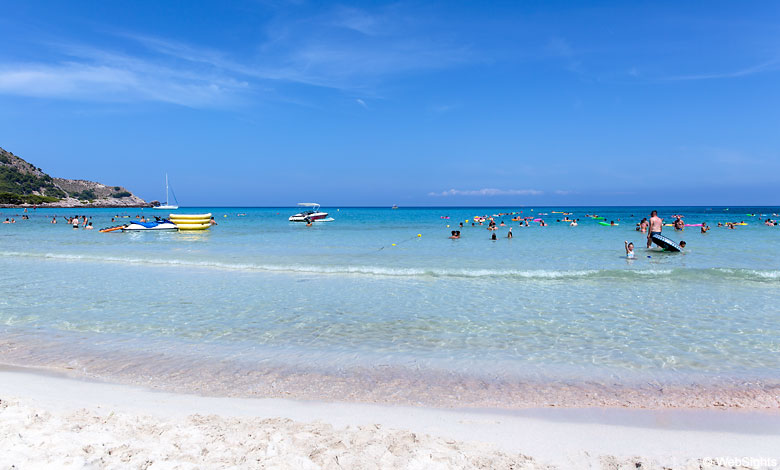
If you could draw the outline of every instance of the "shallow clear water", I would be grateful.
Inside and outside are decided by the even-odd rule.
[[[0,334],[26,353],[4,352],[7,359],[30,364],[77,357],[87,351],[96,356],[111,354],[112,365],[121,370],[142,350],[175,357],[164,366],[186,372],[189,363],[208,358],[239,369],[265,363],[291,370],[328,370],[348,375],[350,368],[372,369],[387,367],[478,377],[500,377],[504,380],[543,377],[547,380],[691,380],[699,378],[778,378],[780,363],[780,227],[767,227],[749,213],[772,215],[779,208],[659,208],[661,217],[683,212],[687,223],[707,222],[713,230],[701,235],[697,226],[678,233],[667,226],[663,233],[689,243],[683,255],[644,250],[645,235],[634,231],[634,224],[649,214],[649,208],[453,208],[407,209],[326,208],[336,220],[308,227],[286,221],[294,209],[194,208],[178,212],[213,212],[220,224],[203,233],[102,233],[49,224],[52,214],[65,215],[75,210],[36,210],[24,221],[18,209],[3,209],[1,218],[15,217],[18,223],[0,226]],[[542,216],[551,226],[521,227],[508,216],[493,242],[485,226],[470,226],[474,216],[523,210],[522,216]],[[82,209],[98,228],[110,225],[114,214],[160,214],[152,210]],[[560,221],[556,210],[571,210],[581,221],[577,228]],[[597,213],[621,225],[605,228],[584,215]],[[623,240],[635,241],[637,260],[625,260]],[[718,221],[749,222],[735,230],[716,227]],[[463,221],[461,240],[446,238]],[[146,364],[144,374],[154,373],[155,364]],[[513,227],[514,239],[505,238],[509,226]]]

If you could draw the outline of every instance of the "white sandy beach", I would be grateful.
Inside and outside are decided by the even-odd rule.
[[[9,368],[0,371],[0,469],[77,468],[132,468],[155,469],[202,468],[514,468],[775,468],[780,460],[780,414],[713,410],[686,411],[682,410],[538,409],[518,411],[470,411],[344,403],[305,402],[280,399],[218,398],[150,391],[127,386],[77,380],[39,371]]]

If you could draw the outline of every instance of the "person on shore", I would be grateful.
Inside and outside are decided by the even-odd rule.
[[[509,239],[513,238],[512,227],[510,227],[508,232],[507,237]]]
[[[652,244],[652,238],[651,238],[653,234],[661,234],[663,225],[663,220],[657,215],[657,211],[653,210],[651,213],[651,217],[649,221],[648,229],[647,242],[647,248],[650,248]]]
[[[624,246],[626,253],[626,257],[629,259],[635,259],[634,246],[633,242],[624,241]]]
[[[701,229],[701,233],[703,234],[709,231],[710,229],[709,225],[708,227],[706,223],[707,222],[702,222]]]

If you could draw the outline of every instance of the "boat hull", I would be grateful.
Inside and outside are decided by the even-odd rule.
[[[175,224],[168,222],[162,222],[164,223],[159,223],[153,226],[142,225],[137,223],[131,223],[125,226],[120,230],[125,231],[174,231],[179,229]]]
[[[328,213],[320,212],[317,212],[309,214],[300,213],[302,214],[297,214],[290,216],[288,220],[292,222],[306,222],[307,220],[314,221],[327,218]]]

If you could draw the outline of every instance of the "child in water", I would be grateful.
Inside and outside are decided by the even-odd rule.
[[[624,245],[626,252],[626,257],[629,259],[634,259],[635,257],[634,249],[634,245],[632,241],[631,243],[624,241]]]

